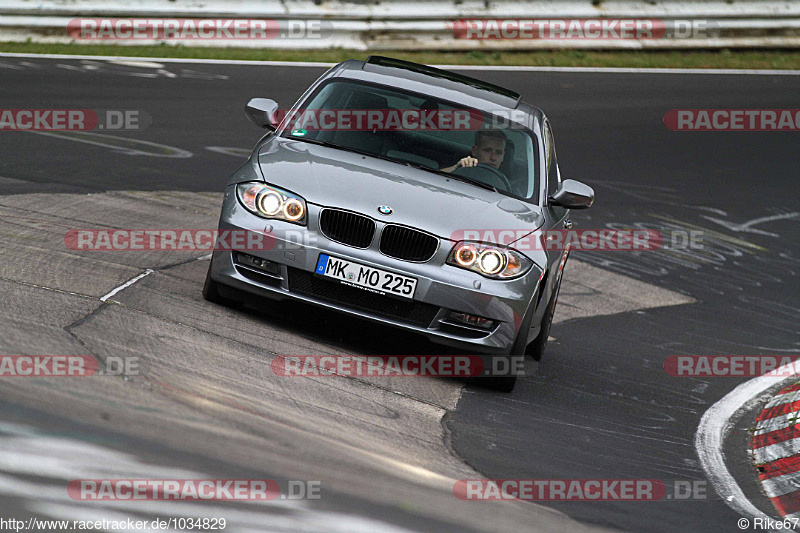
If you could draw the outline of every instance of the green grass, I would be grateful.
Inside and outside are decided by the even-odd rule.
[[[430,52],[390,51],[382,50],[374,53],[427,64],[481,65],[571,66],[594,67],[683,68],[785,69],[800,69],[800,50],[745,50],[693,51],[593,51],[571,50],[518,52]],[[335,63],[352,58],[366,58],[371,52],[341,49],[310,51],[265,49],[194,47],[164,45],[142,46],[25,43],[7,43],[0,43],[0,52],[121,56],[140,57],[200,58],[230,60],[314,61]]]

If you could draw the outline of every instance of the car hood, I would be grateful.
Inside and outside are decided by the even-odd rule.
[[[544,220],[539,207],[486,189],[433,173],[351,152],[290,139],[274,137],[258,149],[258,160],[266,182],[300,195],[309,203],[359,212],[380,221],[401,224],[421,229],[441,237],[460,240],[466,230],[484,230],[482,235],[492,237],[486,230],[515,232],[516,238],[505,235],[502,242],[508,243],[541,226]],[[391,215],[381,215],[377,207],[386,205],[392,209]]]

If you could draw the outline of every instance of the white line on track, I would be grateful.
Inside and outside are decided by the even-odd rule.
[[[685,74],[725,75],[774,75],[793,76],[800,75],[800,70],[714,69],[658,68],[591,67],[559,67],[537,66],[491,66],[469,65],[432,65],[442,68],[457,70],[479,70],[502,71],[590,73]],[[186,58],[167,58],[147,57],[52,54],[0,53],[0,57],[39,58],[44,59],[79,59],[125,61],[152,61],[168,63],[211,64],[300,67],[332,67],[337,63],[277,61],[200,59]],[[362,56],[364,52],[353,52]]]
[[[702,466],[707,477],[716,491],[727,505],[742,517],[769,518],[748,500],[727,468],[722,451],[724,439],[730,428],[732,418],[739,412],[755,404],[763,393],[793,379],[797,379],[795,375],[786,377],[788,373],[794,369],[793,362],[773,371],[774,375],[764,375],[742,383],[706,411],[701,420],[695,438],[695,446]],[[786,528],[774,531],[791,531]]]
[[[132,285],[141,279],[155,272],[151,269],[146,269],[144,272],[129,280],[123,284],[115,288],[104,296],[99,299],[104,302],[122,290]],[[194,260],[201,261],[211,259],[213,254],[206,254],[206,255],[198,257]]]
[[[146,269],[144,272],[129,280],[123,284],[115,288],[104,296],[99,299],[104,302],[122,290],[132,285],[141,279],[155,272],[151,269]]]
[[[179,148],[153,142],[114,135],[97,133],[92,131],[78,131],[66,130],[48,131],[22,130],[26,133],[48,136],[64,140],[78,142],[115,150],[125,155],[176,158],[187,158],[192,157],[193,153]],[[139,149],[130,147],[138,145]]]

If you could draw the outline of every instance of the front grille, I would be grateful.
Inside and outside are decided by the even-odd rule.
[[[316,299],[327,301],[379,316],[393,319],[406,323],[422,327],[428,327],[438,312],[439,308],[433,305],[409,300],[402,300],[369,292],[365,290],[347,286],[334,281],[325,280],[305,271],[289,267],[289,286],[291,292],[314,297]]]
[[[320,228],[323,234],[334,241],[351,246],[361,248],[367,248],[371,243],[375,229],[375,222],[370,218],[350,212],[333,209],[323,209],[320,215]]]
[[[438,239],[430,235],[417,230],[401,226],[393,225],[387,225],[382,232],[380,246],[381,252],[388,256],[403,260],[419,262],[424,262],[429,260],[436,253],[439,243]]]

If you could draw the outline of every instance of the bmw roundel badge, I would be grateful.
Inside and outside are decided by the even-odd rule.
[[[380,213],[384,215],[388,215],[392,214],[393,210],[389,206],[383,205],[378,207],[379,214]]]

